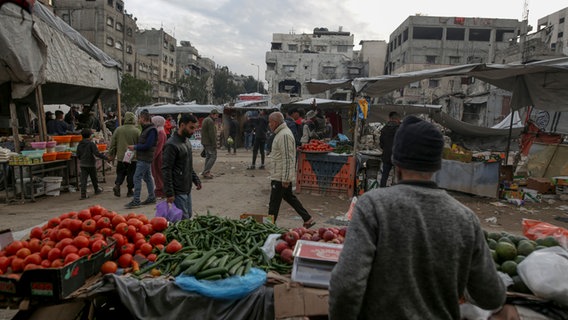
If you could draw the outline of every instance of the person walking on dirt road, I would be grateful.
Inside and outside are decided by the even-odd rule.
[[[283,199],[290,204],[301,217],[304,222],[303,226],[310,229],[315,223],[315,221],[294,194],[292,190],[292,183],[295,179],[296,161],[296,147],[295,138],[285,122],[282,112],[272,112],[269,117],[269,127],[275,134],[272,146],[271,189],[268,215],[274,215],[274,221],[276,222],[280,206]]]
[[[506,301],[506,289],[497,272],[479,220],[474,212],[452,197],[431,180],[432,175],[441,168],[444,143],[443,136],[435,126],[414,116],[407,116],[395,135],[393,150],[393,163],[397,168],[398,184],[389,188],[374,189],[362,195],[355,205],[353,215],[339,259],[331,274],[329,290],[329,318],[333,320],[366,319],[460,319],[460,299],[463,298],[485,310],[499,309]]]
[[[115,186],[113,188],[113,192],[116,197],[120,197],[121,193],[120,188],[126,178],[127,184],[127,197],[133,196],[134,183],[133,179],[136,167],[136,156],[134,155],[130,162],[124,161],[124,157],[129,145],[134,145],[138,143],[138,139],[140,135],[140,131],[136,125],[136,117],[134,113],[130,112],[126,112],[124,118],[124,124],[116,128],[112,136],[108,155],[111,161],[117,159]]]
[[[218,117],[219,113],[216,109],[210,111],[210,115],[203,120],[201,130],[201,142],[205,150],[206,155],[204,167],[202,172],[202,176],[206,179],[212,179],[213,175],[210,172],[216,161],[217,157],[217,130],[215,122]]]

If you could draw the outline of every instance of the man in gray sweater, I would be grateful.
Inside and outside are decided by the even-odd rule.
[[[497,274],[478,219],[472,211],[453,198],[431,181],[432,174],[441,168],[441,156],[444,142],[441,133],[431,124],[410,115],[403,122],[396,134],[393,149],[393,163],[397,168],[399,183],[391,188],[375,189],[364,194],[357,202],[339,261],[333,270],[330,282],[329,319],[460,319],[459,301],[463,297],[485,310],[499,309],[505,302],[505,287]]]

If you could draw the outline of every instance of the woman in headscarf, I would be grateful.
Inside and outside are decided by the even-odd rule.
[[[167,139],[167,136],[164,127],[166,120],[161,116],[152,116],[152,122],[156,127],[158,132],[158,136],[156,148],[154,153],[154,157],[152,163],[151,169],[155,184],[155,193],[156,197],[160,198],[164,198],[163,187],[163,180],[161,171],[162,163],[162,153],[164,145]]]

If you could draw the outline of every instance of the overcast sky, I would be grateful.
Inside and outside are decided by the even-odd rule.
[[[180,41],[188,40],[199,52],[201,56],[213,59],[218,65],[227,66],[232,72],[257,77],[257,67],[250,63],[260,65],[260,78],[264,81],[265,55],[270,49],[273,33],[312,33],[315,27],[325,27],[332,31],[338,30],[339,26],[355,35],[355,50],[359,49],[360,40],[388,40],[389,35],[409,16],[417,14],[432,16],[503,18],[522,20],[523,8],[523,0],[473,0],[465,1],[429,0],[396,0],[392,1],[362,0],[304,0],[199,0],[127,0],[124,8],[136,17],[139,29],[162,28],[177,39],[178,46]],[[529,24],[536,30],[538,19],[568,7],[568,0],[530,0],[529,5]]]

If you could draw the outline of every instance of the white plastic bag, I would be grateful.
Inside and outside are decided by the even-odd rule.
[[[134,151],[130,150],[127,150],[125,153],[123,160],[123,162],[127,163],[131,163],[132,160],[134,156]]]
[[[346,214],[346,219],[350,221],[352,218],[353,211],[356,203],[357,203],[357,198],[358,197],[354,196],[351,201],[348,211]]]
[[[518,266],[517,271],[522,280],[535,295],[541,298],[554,301],[568,307],[568,251],[559,246],[556,246],[535,251],[525,258]]]
[[[268,258],[268,259],[272,259],[275,255],[275,247],[278,240],[281,236],[281,234],[270,234],[265,241],[261,249],[265,253]]]

